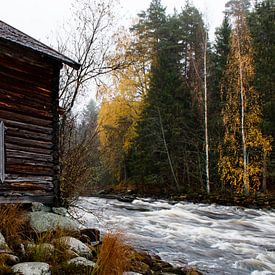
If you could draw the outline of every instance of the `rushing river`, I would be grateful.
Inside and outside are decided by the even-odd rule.
[[[116,228],[124,232],[134,246],[159,255],[165,260],[175,265],[187,264],[196,266],[205,274],[275,274],[275,211],[247,209],[243,208],[180,202],[181,203],[172,203],[163,200],[137,199],[130,203],[116,200],[90,197],[82,197],[79,202],[79,206],[92,211],[95,215],[80,211],[86,226],[99,228],[103,231]]]

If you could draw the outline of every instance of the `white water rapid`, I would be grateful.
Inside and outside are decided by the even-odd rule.
[[[157,254],[163,259],[175,265],[187,264],[197,266],[204,274],[251,274],[255,275],[262,274],[275,274],[275,212],[270,210],[258,210],[235,207],[188,203],[182,202],[173,203],[163,200],[137,199],[132,202],[121,202],[115,199],[107,199],[91,197],[84,197],[79,200],[79,206],[91,211],[97,216],[78,210],[86,226],[99,228],[103,232],[109,229],[117,229],[123,231],[129,240],[135,247],[144,249],[150,252]]]

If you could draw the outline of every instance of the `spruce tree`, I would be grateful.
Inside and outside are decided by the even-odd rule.
[[[258,3],[255,7],[255,9],[250,16],[249,24],[253,40],[254,53],[255,67],[256,71],[255,78],[255,86],[257,90],[262,91],[261,99],[263,103],[263,130],[266,135],[272,135],[273,141],[273,149],[271,155],[271,163],[269,170],[273,175],[273,181],[275,181],[275,109],[275,95],[274,91],[275,87],[275,54],[274,56],[275,48],[275,19],[274,15],[275,9],[275,4],[273,0],[265,0]]]

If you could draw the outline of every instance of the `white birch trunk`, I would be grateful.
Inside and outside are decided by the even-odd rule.
[[[209,195],[210,191],[210,183],[209,164],[209,150],[208,131],[208,103],[207,84],[207,31],[205,34],[204,53],[204,109],[205,129],[205,149],[206,163],[205,161],[206,168],[205,166],[206,172],[206,182],[207,192]]]
[[[243,160],[243,175],[244,189],[246,194],[249,194],[250,188],[248,179],[247,164],[247,151],[246,140],[245,121],[245,94],[243,83],[243,77],[242,60],[241,56],[240,39],[238,31],[237,32],[237,37],[239,56],[239,68],[240,86],[241,106],[241,130],[242,140]]]

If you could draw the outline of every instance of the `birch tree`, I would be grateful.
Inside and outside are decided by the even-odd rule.
[[[206,159],[205,163],[206,177],[206,182],[207,192],[209,195],[210,191],[210,182],[209,163],[209,150],[208,131],[208,102],[207,83],[207,43],[208,39],[207,32],[205,32],[204,43],[204,114],[205,134],[205,155]]]
[[[260,93],[254,89],[253,85],[254,75],[253,52],[251,38],[246,21],[244,6],[241,1],[231,1],[231,15],[233,20],[234,28],[231,37],[231,48],[222,87],[222,94],[224,102],[224,106],[222,112],[224,127],[224,139],[221,148],[219,167],[222,181],[231,185],[240,193],[248,194],[259,189],[261,185],[261,181],[267,157],[271,149],[270,140],[263,135],[260,127],[262,120],[262,111]]]

